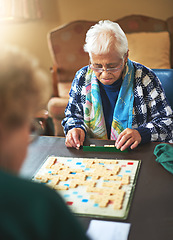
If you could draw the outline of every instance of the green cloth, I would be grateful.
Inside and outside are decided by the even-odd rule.
[[[0,239],[11,240],[35,240],[33,239],[42,240],[65,240],[74,239],[85,240],[89,239],[85,235],[85,233],[75,217],[72,214],[66,205],[61,197],[53,190],[46,186],[42,184],[29,181],[20,178],[4,172],[0,170]]]
[[[157,145],[154,150],[154,153],[156,156],[157,157],[156,160],[158,162],[167,170],[173,174],[173,146],[171,145],[162,143],[162,144]]]

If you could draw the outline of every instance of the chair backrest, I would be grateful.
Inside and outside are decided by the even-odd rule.
[[[153,69],[153,70],[160,80],[165,91],[165,93],[169,102],[170,105],[173,110],[173,69]]]
[[[57,73],[57,79],[54,80],[58,82],[58,95],[61,97],[68,97],[68,92],[75,74],[79,69],[89,63],[89,59],[88,54],[84,52],[83,47],[85,40],[86,33],[89,28],[97,22],[85,21],[75,21],[57,28],[48,33],[48,44],[49,48],[53,61],[54,66]]]
[[[68,98],[68,94],[72,81],[77,70],[89,63],[89,59],[88,54],[84,52],[83,47],[85,39],[86,33],[90,27],[96,23],[96,21],[80,21],[75,21],[52,30],[48,34],[48,45],[49,49],[53,62],[54,77],[53,84],[54,88],[57,88],[57,81],[58,83],[58,89],[59,90],[55,89],[55,95]],[[151,32],[169,31],[168,29],[166,21],[161,20],[150,17],[138,15],[132,15],[116,20],[121,26],[125,33]]]

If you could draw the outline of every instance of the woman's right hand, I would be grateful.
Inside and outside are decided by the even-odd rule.
[[[74,128],[70,130],[69,130],[66,136],[65,145],[68,147],[72,147],[77,149],[81,148],[79,147],[84,145],[83,144],[85,137],[85,133],[83,129],[79,128]]]

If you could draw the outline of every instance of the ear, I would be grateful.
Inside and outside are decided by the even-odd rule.
[[[125,62],[127,62],[129,55],[129,48],[127,52],[125,55]]]

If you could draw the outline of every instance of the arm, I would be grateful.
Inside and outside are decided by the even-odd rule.
[[[69,147],[76,147],[76,148],[80,147],[83,143],[85,137],[86,129],[84,123],[84,117],[83,106],[85,102],[85,76],[88,67],[84,67],[76,73],[75,77],[72,83],[71,89],[69,95],[69,101],[65,111],[65,117],[62,122],[62,126],[64,127],[64,131],[66,136],[66,146]]]
[[[134,103],[134,111],[135,111],[132,129],[127,128],[120,134],[115,144],[116,147],[121,149],[122,151],[129,147],[132,149],[136,147],[141,143],[146,143],[150,141],[173,142],[173,113],[171,108],[168,103],[163,89],[159,80],[153,71],[139,64],[135,64],[137,69],[136,72],[134,86],[134,94],[135,98]]]
[[[134,128],[139,131],[142,138],[142,143],[150,141],[154,141],[173,142],[173,113],[171,108],[168,103],[163,89],[159,80],[153,71],[152,71],[144,67],[136,71],[136,75],[134,92],[135,96],[135,102],[134,106],[135,110],[135,115],[134,122],[136,126]],[[137,78],[140,74],[142,78]]]

